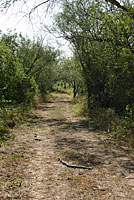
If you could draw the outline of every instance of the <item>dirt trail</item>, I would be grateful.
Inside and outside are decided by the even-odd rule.
[[[90,123],[85,118],[76,116],[72,111],[72,107],[68,94],[55,94],[55,98],[53,102],[45,104],[41,104],[36,113],[29,115],[28,121],[20,127],[14,130],[16,137],[10,149],[11,154],[16,155],[23,153],[24,157],[15,159],[18,167],[13,172],[17,174],[22,173],[21,177],[22,181],[21,186],[12,192],[9,188],[6,190],[3,185],[3,194],[0,193],[1,200],[5,199],[40,200],[110,200],[134,200],[134,156],[126,154],[117,150],[109,149],[105,144],[102,138],[102,136],[97,133],[90,127]],[[58,156],[70,164],[86,166],[91,166],[92,170],[84,169],[77,169],[67,168],[58,161]]]

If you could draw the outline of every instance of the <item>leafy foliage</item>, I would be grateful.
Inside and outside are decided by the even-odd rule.
[[[122,124],[120,128],[115,125],[114,128],[118,128],[122,134],[123,138],[127,137],[123,128],[123,123],[127,124],[126,129],[127,130],[131,129],[131,136],[133,137],[133,117],[134,91],[134,72],[133,68],[134,58],[134,43],[133,45],[134,37],[133,33],[134,29],[134,20],[129,11],[133,10],[131,3],[123,1],[123,7],[128,9],[123,11],[122,7],[120,7],[114,4],[110,4],[107,2],[117,2],[115,1],[90,1],[86,0],[82,1],[78,0],[67,1],[67,0],[62,2],[62,11],[57,16],[55,20],[55,30],[60,31],[63,37],[69,41],[72,45],[77,58],[81,65],[83,72],[84,83],[86,87],[87,99],[88,109],[99,110],[105,113],[104,110],[113,110],[113,113],[117,113],[125,116],[124,123],[122,119],[120,122]],[[125,113],[127,108],[127,114]]]
[[[70,88],[70,91],[73,91],[73,97],[75,98],[78,93],[80,94],[83,90],[84,84],[83,76],[82,75],[82,70],[79,61],[78,61],[76,56],[74,54],[74,57],[70,58],[62,58],[57,66],[57,74],[56,78],[57,86],[59,85],[60,86],[65,90]]]
[[[111,11],[107,4],[101,1],[98,5],[98,1],[78,1],[65,1],[63,4],[63,11],[57,16],[56,21],[57,26],[60,30],[64,37],[70,41],[74,47],[74,49],[78,56],[79,61],[83,69],[83,73],[87,89],[88,95],[88,102],[91,106],[91,102],[99,104],[104,107],[109,107],[114,108],[118,112],[124,112],[127,105],[132,104],[134,100],[133,95],[129,95],[133,89],[134,85],[132,80],[134,75],[132,71],[133,67],[133,55],[133,21],[128,15],[118,11],[111,7]]]
[[[53,69],[55,66],[58,52],[54,51],[51,47],[43,47],[43,41],[32,41],[26,38],[21,35],[13,34],[9,32],[8,34],[1,34],[0,39],[0,100],[1,118],[4,117],[5,121],[1,120],[0,122],[1,132],[9,123],[5,120],[9,117],[14,124],[15,116],[9,113],[15,113],[17,112],[13,109],[21,106],[26,108],[28,106],[34,101],[34,97],[40,92],[44,92],[45,93],[52,88],[52,86],[55,74]],[[7,114],[7,117],[3,116]]]

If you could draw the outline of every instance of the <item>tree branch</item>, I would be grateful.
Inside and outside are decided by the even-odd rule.
[[[54,61],[55,61],[54,58],[53,60],[49,60],[39,68],[36,70],[32,72],[31,71],[31,75],[33,75],[37,73],[40,73],[45,66]]]
[[[93,168],[91,167],[83,166],[71,165],[67,163],[59,158],[57,159],[64,165],[70,168],[76,168],[83,169],[87,169],[91,170]]]
[[[51,1],[49,0],[47,0],[37,5],[33,8],[31,10],[29,14],[29,19],[30,17],[30,16],[36,9],[44,4],[48,3],[49,2]]]
[[[127,12],[129,12],[129,10],[125,7],[121,5],[118,1],[114,0],[104,0],[107,2],[112,3],[110,4],[114,5],[119,8]]]

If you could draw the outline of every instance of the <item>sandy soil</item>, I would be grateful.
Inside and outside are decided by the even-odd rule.
[[[30,114],[26,123],[21,125],[13,130],[13,132],[16,136],[14,140],[8,144],[0,146],[0,200],[8,199],[29,200],[134,200],[134,155],[125,153],[108,147],[100,134],[94,131],[89,122],[83,117],[76,116],[72,111],[72,106],[68,94],[56,94],[55,92],[53,102],[41,104],[36,112]],[[68,168],[58,161],[59,157],[68,163],[74,165],[93,167],[90,170],[86,169],[78,169]]]

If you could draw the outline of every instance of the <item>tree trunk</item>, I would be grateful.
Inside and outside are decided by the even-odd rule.
[[[88,84],[87,88],[88,98],[88,111],[90,108],[90,89]]]
[[[77,93],[76,88],[76,84],[74,80],[73,89],[73,97],[75,98]]]

